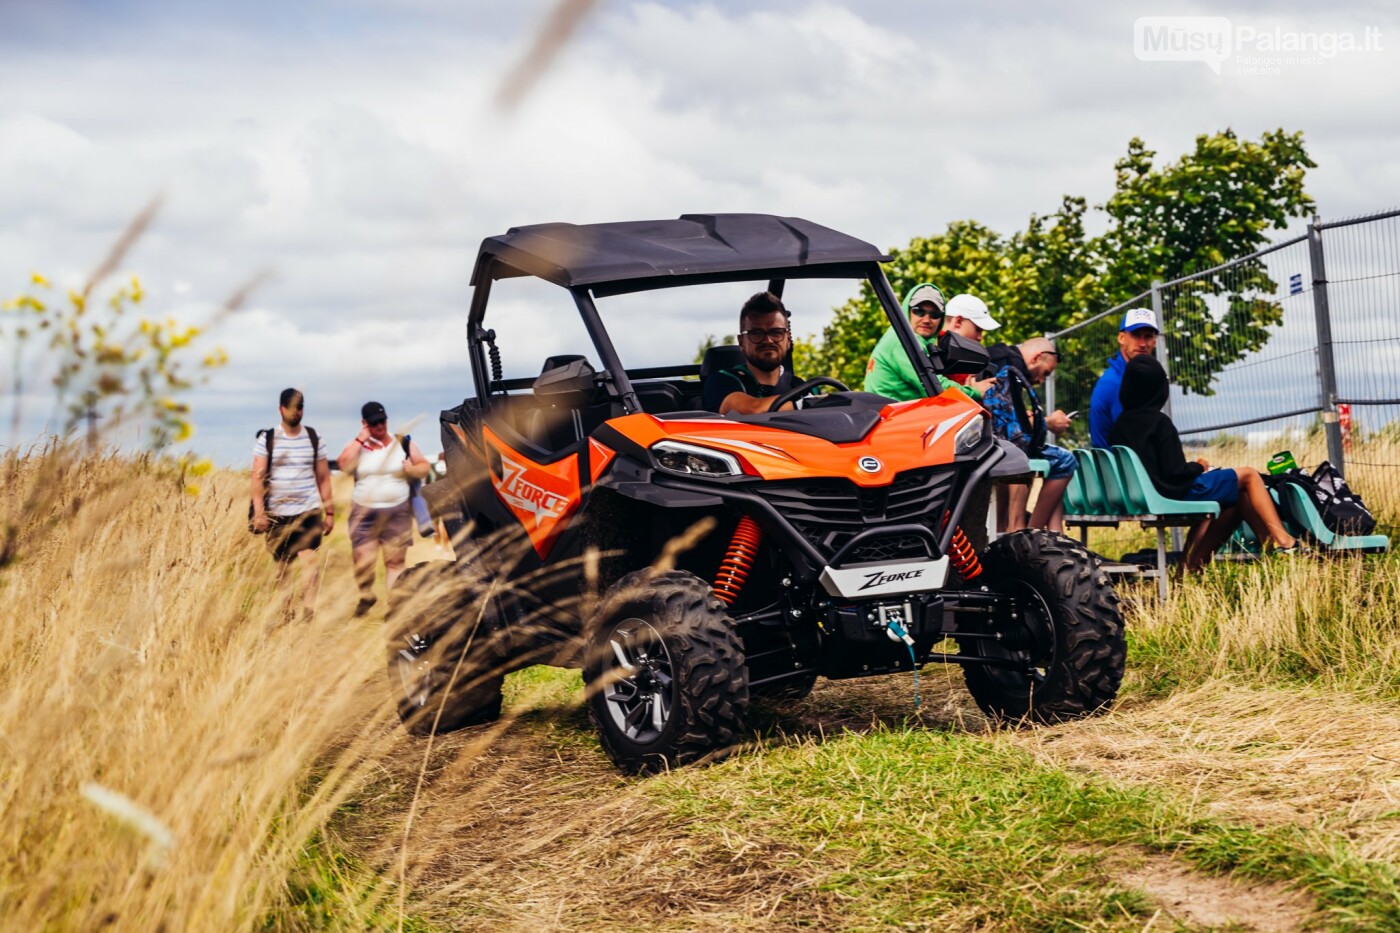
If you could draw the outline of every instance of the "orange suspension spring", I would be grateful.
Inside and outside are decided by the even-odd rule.
[[[984,571],[974,548],[961,528],[957,527],[952,538],[948,555],[951,565],[958,573],[964,582],[972,581]]]
[[[737,524],[729,546],[721,562],[712,588],[717,598],[727,605],[733,605],[740,595],[757,555],[762,538],[762,531],[750,516],[742,516]]]

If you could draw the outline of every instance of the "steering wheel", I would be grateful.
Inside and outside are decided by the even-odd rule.
[[[805,381],[795,386],[773,400],[768,409],[769,412],[776,412],[784,405],[811,393],[814,389],[823,386],[829,386],[843,392],[851,391],[845,384],[831,377],[820,376]]]

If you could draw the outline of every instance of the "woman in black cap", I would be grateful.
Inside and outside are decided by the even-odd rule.
[[[415,443],[391,434],[387,426],[387,412],[382,404],[372,401],[362,406],[362,430],[339,454],[338,465],[342,471],[353,474],[355,481],[348,527],[352,544],[354,572],[360,596],[355,615],[363,617],[376,602],[373,587],[378,553],[382,548],[386,573],[386,592],[391,591],[404,566],[414,527],[409,480],[426,478],[431,466]]]

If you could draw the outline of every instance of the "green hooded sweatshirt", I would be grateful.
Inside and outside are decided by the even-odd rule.
[[[891,325],[877,342],[868,363],[863,389],[901,402],[925,397],[926,393],[914,365]],[[969,386],[961,386],[941,375],[936,375],[940,389],[959,388],[975,400],[980,401],[980,392]],[[933,288],[942,298],[941,288],[931,283],[919,283],[907,292],[903,300],[903,310],[907,317],[910,310],[910,298],[923,287]],[[938,336],[923,338],[916,335],[925,353]]]

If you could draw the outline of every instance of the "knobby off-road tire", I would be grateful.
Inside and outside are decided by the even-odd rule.
[[[997,592],[1015,595],[1022,604],[1016,632],[1004,632],[1004,641],[968,640],[968,651],[979,656],[1015,662],[1017,667],[992,667],[970,663],[964,666],[965,681],[977,705],[992,718],[1006,721],[1061,722],[1091,715],[1107,707],[1115,698],[1124,673],[1126,646],[1120,604],[1107,575],[1082,545],[1066,537],[1039,530],[1025,530],[1006,535],[991,544],[982,557],[985,572],[976,582]]]
[[[609,592],[589,625],[584,673],[590,715],[604,750],[619,768],[628,773],[648,772],[720,757],[741,737],[750,697],[743,648],[723,605],[713,594],[708,583],[689,573],[674,571],[659,574],[645,571],[624,576]]]
[[[487,637],[489,612],[482,613],[482,594],[463,582],[452,562],[439,561],[408,568],[397,582],[389,621],[387,673],[390,691],[405,729],[415,735],[442,733],[496,720],[501,714],[503,677]]]

